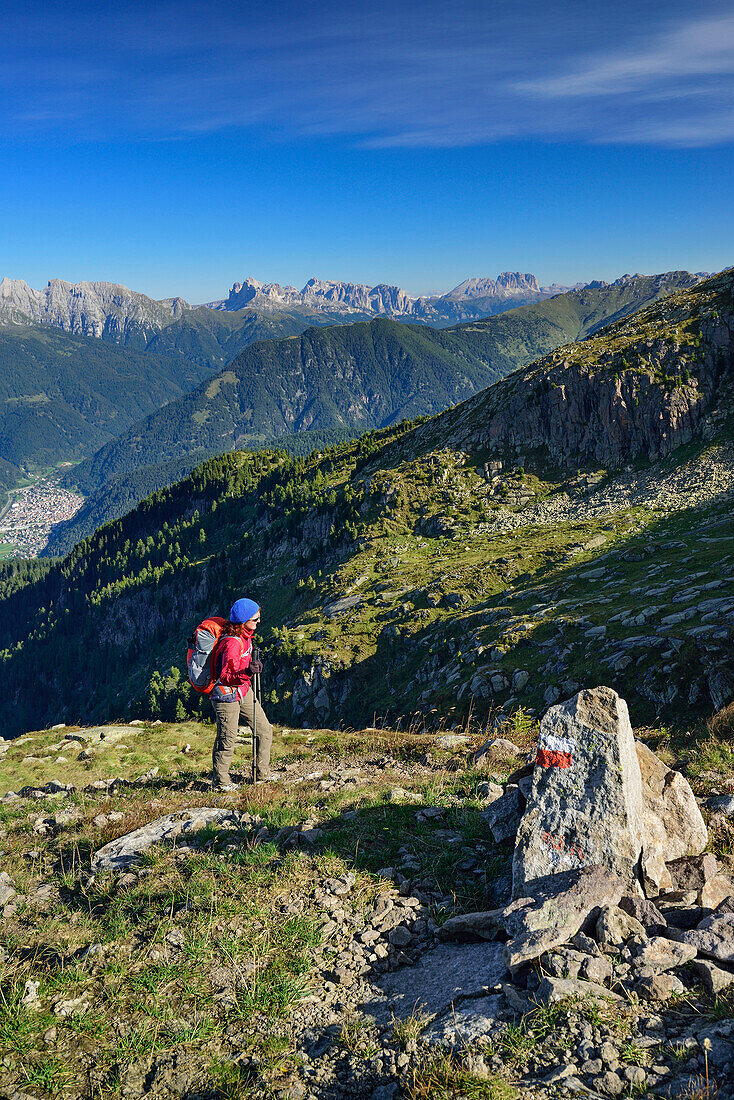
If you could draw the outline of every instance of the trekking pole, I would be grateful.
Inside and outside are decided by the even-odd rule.
[[[257,781],[257,706],[259,699],[260,679],[259,674],[255,674],[252,679],[252,688],[254,697],[253,702],[253,732],[252,771],[252,780],[254,786]],[[259,660],[259,650],[255,647],[252,652],[252,656],[255,661]]]

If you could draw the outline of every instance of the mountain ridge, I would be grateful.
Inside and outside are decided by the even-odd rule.
[[[528,303],[571,289],[554,284],[552,288],[541,287],[534,275],[517,272],[502,272],[495,280],[484,277],[471,277],[444,294],[412,296],[397,286],[385,284],[371,285],[310,278],[301,290],[275,283],[264,284],[252,276],[234,283],[227,298],[207,303],[210,308],[227,311],[237,310],[253,303],[269,308],[301,306],[324,307],[341,310],[346,314],[373,314],[431,322],[469,319],[464,314],[480,316],[497,312],[499,308]]]

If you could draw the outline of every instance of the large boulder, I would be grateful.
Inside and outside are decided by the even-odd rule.
[[[642,820],[644,851],[641,863],[646,895],[655,896],[663,889],[678,889],[671,877],[671,868],[664,866],[683,857],[698,855],[704,851],[708,840],[707,829],[690,785],[680,773],[671,769],[646,746],[638,741],[636,748],[641,777],[643,803]]]
[[[637,867],[643,844],[643,811],[641,777],[627,705],[611,688],[602,687],[582,691],[566,702],[552,707],[542,719],[532,788],[527,808],[519,827],[513,862],[513,897],[520,898],[533,893],[532,883],[537,879],[562,871],[597,866],[621,877],[627,886],[635,885]]]

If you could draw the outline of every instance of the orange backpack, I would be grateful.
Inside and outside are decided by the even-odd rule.
[[[214,653],[227,623],[227,619],[217,616],[211,616],[202,621],[194,630],[187,644],[187,667],[189,682],[198,693],[209,694],[212,690],[215,683],[213,664]]]

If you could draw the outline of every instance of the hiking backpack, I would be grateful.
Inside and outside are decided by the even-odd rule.
[[[196,691],[203,694],[208,694],[212,691],[215,681],[213,666],[214,652],[227,623],[227,619],[217,616],[211,616],[202,621],[194,630],[187,644],[187,667],[189,682]]]

